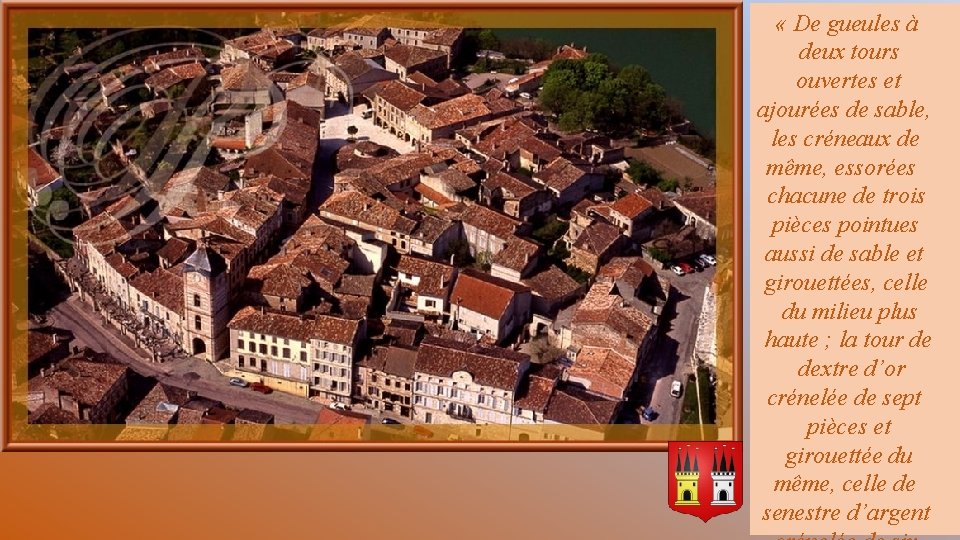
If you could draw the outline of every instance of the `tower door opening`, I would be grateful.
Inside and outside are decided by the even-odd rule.
[[[682,500],[685,501],[691,501],[692,499],[692,495],[690,490],[684,490],[683,494],[682,495]]]
[[[192,344],[193,355],[201,355],[206,353],[206,343],[202,339],[198,338],[194,338]]]
[[[728,501],[728,494],[726,490],[720,490],[718,494],[718,500],[721,501]]]

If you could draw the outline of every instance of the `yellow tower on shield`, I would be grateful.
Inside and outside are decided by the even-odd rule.
[[[677,486],[677,496],[676,505],[699,505],[697,484],[700,476],[696,455],[691,469],[689,452],[688,452],[681,468],[681,461],[680,454],[678,451],[675,475]]]

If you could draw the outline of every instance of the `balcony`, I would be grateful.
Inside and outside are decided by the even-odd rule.
[[[446,414],[453,419],[469,422],[476,422],[470,407],[463,405],[450,403],[446,410]]]

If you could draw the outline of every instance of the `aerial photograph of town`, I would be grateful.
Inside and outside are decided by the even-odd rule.
[[[13,374],[22,396],[14,405],[34,430],[81,423],[119,426],[110,440],[188,440],[191,432],[168,429],[180,425],[231,427],[234,440],[270,425],[289,441],[404,437],[424,440],[499,437],[513,441],[571,441],[580,432],[543,429],[576,425],[591,440],[591,428],[611,425],[708,427],[731,406],[732,380],[717,363],[719,320],[717,298],[732,264],[717,250],[716,89],[714,33],[712,29],[496,29],[429,25],[387,14],[316,28],[262,26],[239,28],[30,29],[25,80],[18,80],[29,110],[27,169],[16,186],[28,211],[28,251],[25,368]]]

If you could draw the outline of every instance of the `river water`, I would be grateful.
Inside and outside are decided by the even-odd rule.
[[[665,88],[668,94],[678,100],[682,105],[684,113],[704,134],[715,135],[716,109],[716,84],[715,31],[711,29],[510,29],[503,28],[494,30],[499,37],[522,37],[541,38],[557,45],[572,42],[579,47],[586,45],[589,52],[603,53],[618,67],[636,63],[648,70],[656,82]]]

